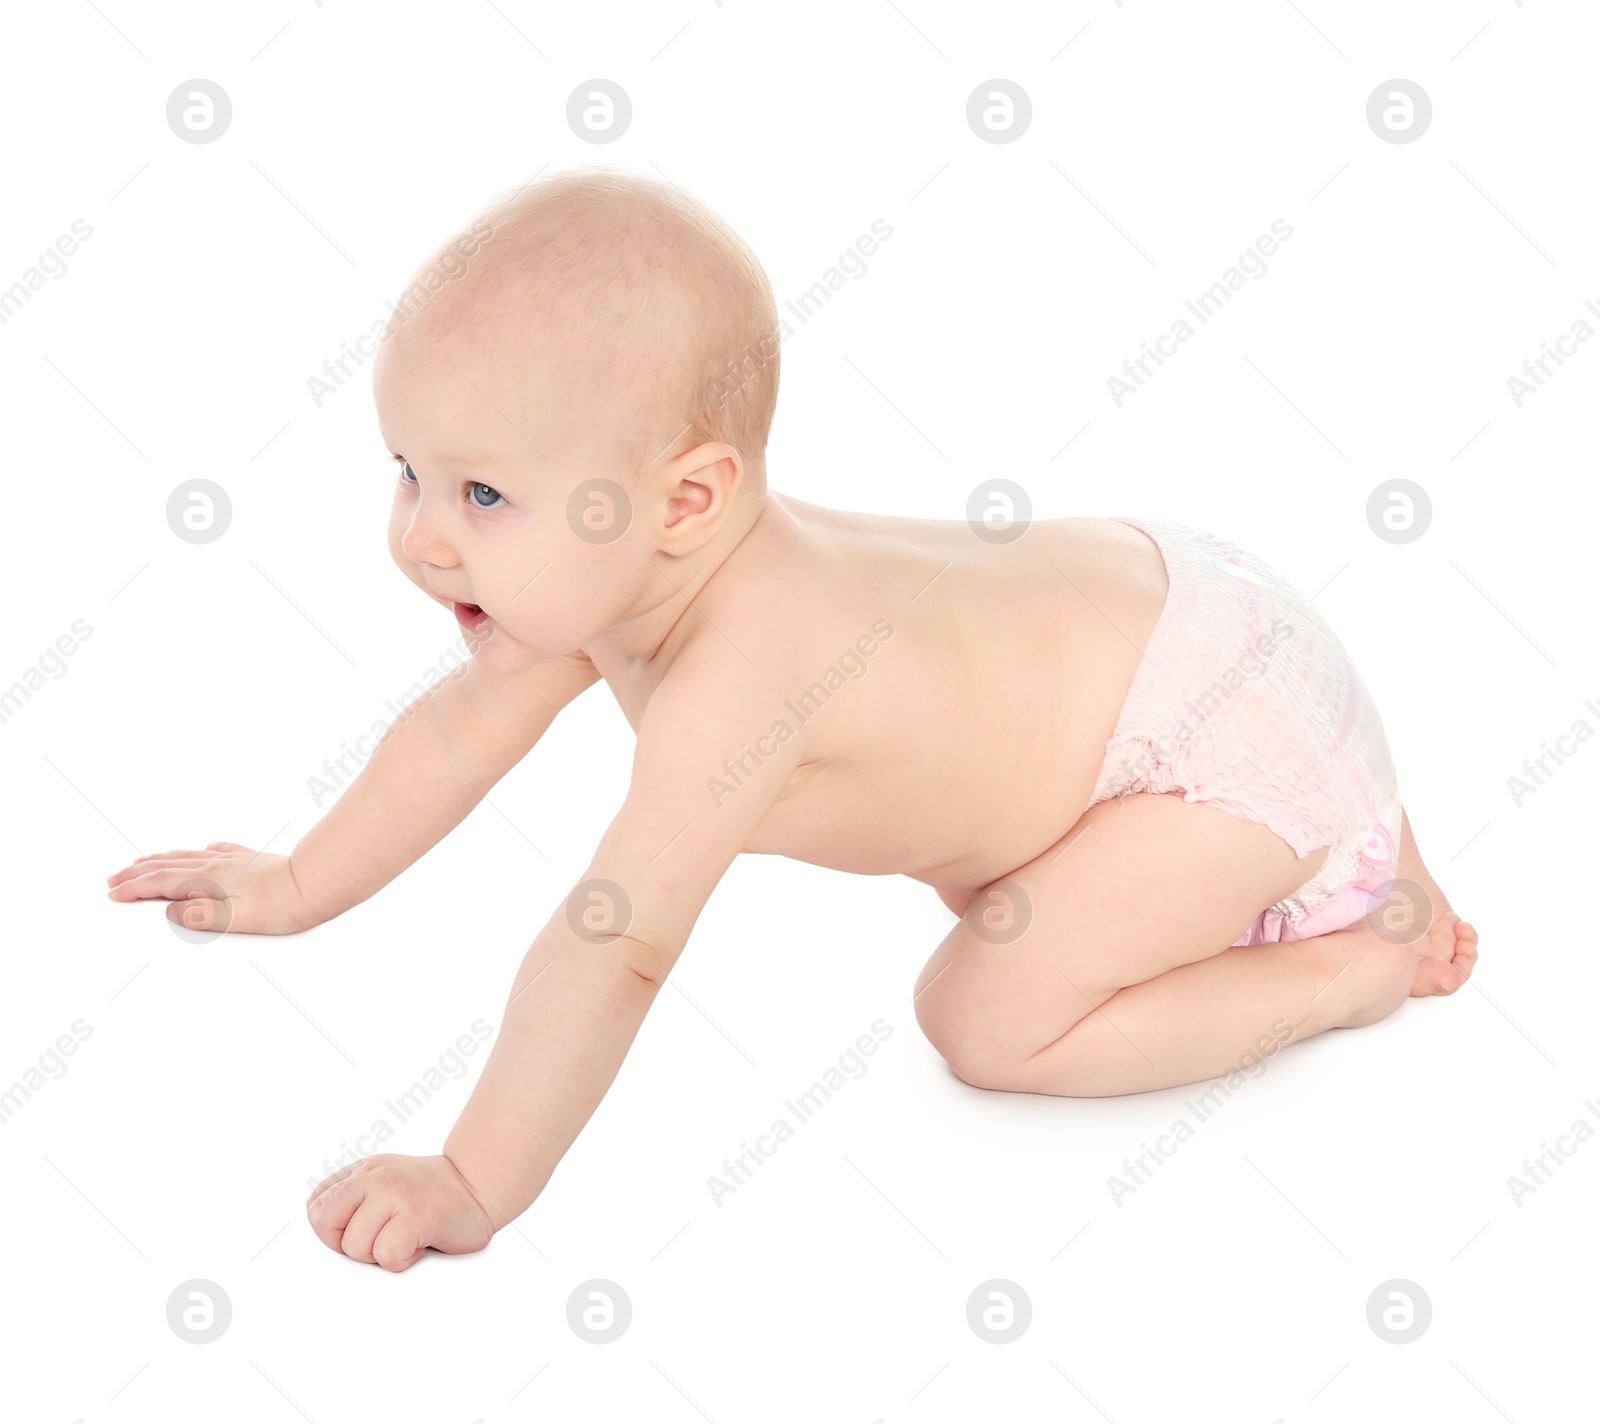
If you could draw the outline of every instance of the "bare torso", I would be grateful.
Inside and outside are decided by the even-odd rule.
[[[696,600],[655,659],[625,667],[595,662],[636,731],[653,692],[694,638],[730,643],[771,690],[772,720],[805,737],[805,756],[744,848],[859,873],[908,875],[934,887],[949,904],[1023,864],[1054,843],[1083,813],[1132,677],[1167,594],[1162,556],[1145,534],[1110,519],[1066,519],[1035,523],[1011,544],[987,544],[963,523],[886,518],[831,510],[770,493],[766,511]],[[707,806],[761,774],[762,726],[719,768],[708,767]]]

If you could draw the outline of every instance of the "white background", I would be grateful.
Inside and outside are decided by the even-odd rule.
[[[78,618],[93,635],[1,729],[9,922],[0,1017],[1,1086],[82,1019],[93,1035],[0,1129],[8,1255],[0,1413],[26,1421],[651,1420],[1534,1420],[1591,1413],[1594,1142],[1517,1206],[1506,1180],[1599,1099],[1590,820],[1600,749],[1591,742],[1518,807],[1506,778],[1600,699],[1592,626],[1595,342],[1518,408],[1505,380],[1600,300],[1594,177],[1596,15],[1575,0],[1438,3],[809,3],[132,4],[130,0],[8,8],[1,288],[82,218],[94,235],[0,330],[7,463],[0,685],[19,677]],[[389,564],[382,532],[391,487],[364,371],[318,409],[305,382],[385,312],[418,264],[492,196],[538,172],[595,160],[671,178],[720,210],[760,255],[780,300],[798,295],[880,217],[894,237],[786,346],[770,482],[804,500],[952,519],[982,478],[1018,480],[1041,516],[1140,513],[1206,527],[1261,555],[1318,600],[1378,698],[1423,856],[1482,937],[1482,965],[1465,991],[1284,1052],[1120,1207],[1106,1179],[1180,1116],[1193,1088],[1096,1101],[982,1093],[955,1080],[915,1027],[909,986],[951,919],[925,887],[747,857],[720,887],[606,1101],[532,1209],[477,1257],[429,1257],[401,1277],[330,1254],[304,1223],[306,1186],[479,1017],[496,1026],[514,968],[621,801],[631,740],[603,686],[588,692],[455,834],[375,899],[304,937],[182,944],[157,906],[108,903],[103,878],[136,854],[224,839],[286,851],[318,816],[306,780],[423,674],[457,633]],[[1116,406],[1105,381],[1281,217],[1295,236],[1137,395]],[[705,1182],[880,1017],[894,1030],[871,1064],[721,1207]],[[606,148],[580,142],[564,121],[568,94],[597,75],[629,91],[633,124]],[[165,524],[168,494],[198,476],[229,491],[234,522],[215,544],[182,543]],[[1364,119],[1368,94],[1398,75],[1432,96],[1432,126],[1414,144],[1381,143]],[[1030,93],[1032,126],[1012,144],[980,143],[964,119],[969,93],[999,75]],[[168,95],[197,76],[229,92],[233,124],[214,144],[180,143],[164,120]],[[1000,1276],[1027,1290],[1033,1324],[1014,1345],[980,1341],[964,1318],[972,1288]],[[1366,524],[1368,495],[1395,476],[1429,491],[1434,522],[1413,544],[1386,544]],[[615,1344],[581,1342],[565,1322],[567,1296],[592,1277],[626,1289],[634,1322]],[[1368,1295],[1393,1277],[1424,1287],[1434,1320],[1415,1344],[1382,1342],[1366,1323]],[[225,1288],[233,1324],[204,1347],[168,1329],[166,1298],[191,1277]],[[387,1146],[437,1152],[483,1054]]]

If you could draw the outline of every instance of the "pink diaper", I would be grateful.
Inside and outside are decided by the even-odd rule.
[[[1264,910],[1236,941],[1236,945],[1306,939],[1354,924],[1382,899],[1393,878],[1402,816],[1396,776],[1377,710],[1348,656],[1328,625],[1288,583],[1253,556],[1220,538],[1182,525],[1119,517],[1157,543],[1170,580],[1167,598],[1125,700],[1089,805],[1130,793],[1176,793],[1270,827],[1302,857],[1329,846],[1324,866],[1297,893]]]

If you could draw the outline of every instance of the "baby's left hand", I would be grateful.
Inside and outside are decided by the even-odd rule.
[[[313,1229],[326,1246],[359,1261],[376,1264],[391,1272],[404,1271],[421,1258],[427,1246],[448,1254],[466,1254],[484,1249],[495,1234],[489,1218],[451,1161],[445,1155],[420,1157],[386,1154],[369,1157],[324,1179],[307,1200],[307,1216]]]

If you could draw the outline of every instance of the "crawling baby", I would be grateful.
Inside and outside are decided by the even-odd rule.
[[[982,1089],[1076,1096],[1136,1093],[1225,1074],[1327,1029],[1373,1024],[1410,996],[1453,993],[1474,967],[1477,935],[1452,909],[1417,854],[1378,714],[1341,645],[1307,600],[1258,559],[1212,534],[1160,520],[1069,518],[1008,527],[1000,516],[947,523],[838,512],[768,490],[765,447],[779,386],[778,322],[769,282],[751,251],[718,217],[679,189],[623,174],[588,169],[530,183],[486,210],[464,274],[391,322],[372,371],[380,428],[396,467],[389,547],[402,572],[464,628],[473,661],[409,708],[335,805],[286,857],[223,842],[141,858],[109,877],[113,900],[170,899],[169,919],[238,934],[291,934],[332,918],[375,893],[447,834],[536,744],[564,705],[603,678],[638,737],[629,792],[578,883],[537,935],[511,987],[500,1034],[440,1156],[373,1155],[326,1178],[308,1200],[309,1223],[331,1249],[396,1272],[435,1250],[477,1252],[533,1202],[605,1093],[719,879],[740,852],[776,854],[863,874],[909,876],[930,886],[957,919],[914,982],[917,1023],[957,1076]]]

